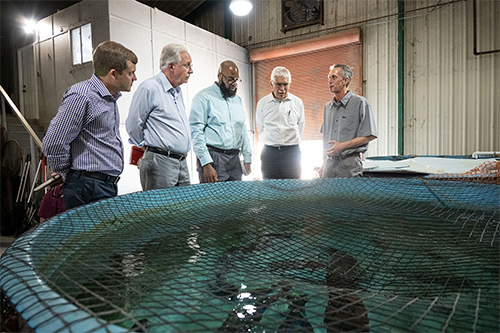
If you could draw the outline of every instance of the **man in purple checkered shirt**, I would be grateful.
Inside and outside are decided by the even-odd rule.
[[[131,51],[119,43],[108,41],[98,45],[93,54],[93,61],[94,73],[89,80],[80,82],[70,87],[64,95],[57,114],[52,120],[43,141],[43,151],[53,172],[61,175],[64,180],[63,192],[66,209],[72,208],[117,195],[117,183],[124,166],[123,144],[120,137],[119,129],[120,121],[117,100],[121,95],[120,91],[130,91],[133,83],[137,79],[135,73],[138,57]]]

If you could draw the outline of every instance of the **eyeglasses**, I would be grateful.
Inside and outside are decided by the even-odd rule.
[[[187,71],[188,69],[188,71],[193,68],[193,64],[192,63],[189,63],[185,64],[178,64],[186,68]]]
[[[229,78],[227,77],[221,72],[220,74],[225,78],[226,78],[226,79],[230,85],[235,84],[233,83],[238,83],[242,82],[242,79],[238,77],[239,78]]]

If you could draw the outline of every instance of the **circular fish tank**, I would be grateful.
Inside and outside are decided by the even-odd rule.
[[[17,239],[0,259],[0,287],[27,325],[37,332],[322,332],[349,331],[365,332],[436,331],[499,331],[500,186],[422,179],[351,178],[347,179],[277,180],[207,184],[129,194],[70,210],[38,226]]]

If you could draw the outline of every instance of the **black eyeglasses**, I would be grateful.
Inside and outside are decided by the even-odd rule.
[[[225,78],[226,78],[226,79],[230,85],[235,83],[239,83],[242,82],[241,78],[237,77],[239,78],[229,78],[227,77],[221,72],[220,74]]]

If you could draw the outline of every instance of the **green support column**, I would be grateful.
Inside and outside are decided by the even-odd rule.
[[[404,0],[398,0],[398,155],[404,155],[404,76],[404,10]]]

